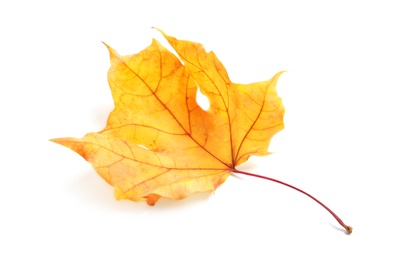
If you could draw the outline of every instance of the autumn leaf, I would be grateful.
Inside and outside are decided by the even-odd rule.
[[[184,62],[183,66],[177,57],[154,40],[150,46],[136,55],[122,56],[108,46],[111,62],[108,78],[116,108],[110,114],[105,129],[98,133],[90,133],[80,139],[70,138],[55,139],[54,141],[70,148],[84,157],[107,182],[115,187],[117,199],[143,200],[152,205],[161,197],[180,199],[196,192],[212,191],[223,183],[236,166],[245,161],[252,155],[266,155],[269,142],[273,135],[283,128],[283,119],[284,109],[275,87],[280,73],[268,81],[244,85],[231,83],[223,65],[212,52],[207,53],[201,44],[179,40],[163,34]],[[204,111],[196,102],[197,87],[209,99],[210,105],[208,111]]]
[[[178,55],[181,60],[154,39],[149,47],[136,54],[123,56],[106,44],[110,54],[111,66],[108,73],[108,81],[111,89],[115,107],[110,114],[105,128],[97,133],[89,133],[81,138],[60,138],[51,140],[75,151],[91,164],[100,176],[114,187],[116,199],[128,199],[134,201],[144,201],[153,206],[161,196],[175,200],[184,198],[194,193],[212,191],[222,184],[232,172],[245,173],[234,168],[253,155],[261,156],[268,155],[268,148],[271,138],[284,127],[283,122],[284,108],[276,90],[276,84],[281,73],[276,74],[271,80],[247,84],[238,84],[231,82],[225,68],[213,52],[206,52],[201,44],[177,39],[167,35],[160,31]],[[196,101],[197,88],[208,98],[210,105],[207,111],[203,110]]]

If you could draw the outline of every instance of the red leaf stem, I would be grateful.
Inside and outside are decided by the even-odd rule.
[[[298,188],[284,182],[268,177],[255,174],[235,169],[234,168],[232,172],[242,174],[259,178],[264,179],[278,183],[291,188],[300,192],[309,197],[315,201],[328,211],[337,221],[346,231],[348,235],[352,233],[352,227],[349,226],[344,223],[333,211],[324,204],[314,197],[308,193]]]

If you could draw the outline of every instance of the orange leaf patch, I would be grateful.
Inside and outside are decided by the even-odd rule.
[[[224,67],[213,52],[207,53],[201,44],[176,39],[161,32],[181,58],[183,63],[154,39],[151,45],[137,54],[122,56],[108,46],[111,64],[108,74],[108,80],[116,108],[109,115],[106,127],[98,133],[89,133],[81,138],[60,138],[51,140],[74,150],[91,163],[100,176],[115,188],[116,199],[129,199],[135,201],[145,201],[152,206],[162,197],[181,199],[195,192],[213,191],[226,180],[235,167],[248,159],[252,155],[267,156],[269,143],[274,134],[283,129],[284,108],[276,90],[276,83],[281,73],[276,74],[271,80],[249,84],[237,84],[231,82]],[[196,102],[197,87],[208,98],[210,105],[206,112]]]

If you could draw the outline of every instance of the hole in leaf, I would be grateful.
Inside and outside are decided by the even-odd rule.
[[[141,148],[146,149],[144,150],[149,150],[146,146],[139,144],[136,145],[139,146]]]
[[[200,88],[198,88],[197,91],[196,100],[197,98],[197,103],[203,110],[207,111],[209,109],[210,103],[207,97],[203,94],[202,93],[200,90]]]

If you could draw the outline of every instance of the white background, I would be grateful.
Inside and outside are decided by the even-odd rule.
[[[389,1],[254,1],[140,1],[3,1],[0,5],[0,90],[1,135],[0,222],[0,259],[394,259],[393,245],[394,225],[392,176],[394,172],[393,161],[393,71],[394,67],[393,8]],[[122,54],[136,53],[149,45],[152,37],[164,43],[163,38],[151,26],[160,28],[172,36],[205,44],[206,48],[214,51],[226,67],[233,82],[246,83],[268,79],[278,71],[287,70],[278,83],[278,90],[286,108],[285,129],[273,138],[270,149],[275,154],[262,158],[254,158],[240,168],[282,180],[308,191],[330,207],[355,231],[347,236],[329,213],[309,198],[286,187],[264,180],[243,176],[231,177],[213,194],[198,194],[181,201],[160,200],[155,207],[114,199],[112,187],[108,186],[80,156],[47,140],[56,137],[80,137],[89,132],[101,130],[112,107],[112,99],[105,77],[109,66],[109,55],[101,41],[105,41]]]

